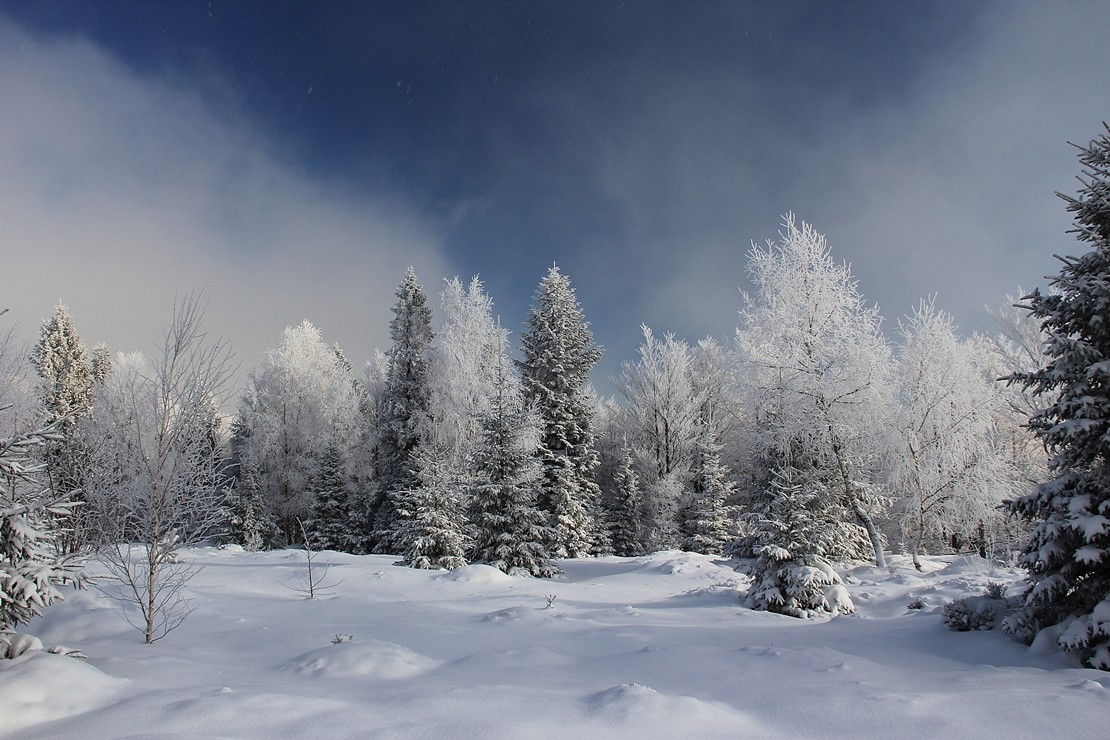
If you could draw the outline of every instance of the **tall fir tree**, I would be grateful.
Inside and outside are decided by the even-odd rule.
[[[1050,479],[1010,504],[1010,509],[1035,524],[1021,560],[1029,582],[1022,608],[1004,622],[1004,629],[1029,642],[1041,630],[1052,626],[1060,630],[1058,642],[1064,649],[1077,652],[1092,667],[1110,671],[1110,405],[1110,269],[1110,126],[1079,153],[1082,186],[1077,197],[1062,196],[1074,218],[1076,239],[1094,248],[1079,257],[1063,257],[1060,273],[1051,280],[1052,291],[1047,294],[1037,290],[1028,296],[1028,306],[1046,333],[1044,369],[1009,376],[1037,393],[1055,394],[1055,401],[1031,417],[1030,425],[1050,452]]]
[[[351,531],[352,519],[350,508],[350,494],[346,472],[346,461],[339,441],[332,438],[321,457],[313,487],[314,498],[310,520],[306,525],[314,547],[318,549],[352,552],[357,547],[356,538]]]
[[[559,572],[546,547],[553,536],[543,514],[536,506],[536,487],[542,475],[541,466],[534,454],[538,428],[537,419],[524,408],[518,383],[507,373],[504,362],[498,364],[496,376],[497,391],[491,399],[491,408],[481,419],[481,441],[473,457],[472,522],[474,536],[472,560],[487,563],[507,573],[525,573],[538,577],[549,577]]]
[[[93,367],[87,351],[76,330],[67,307],[58,305],[53,316],[42,324],[39,340],[34,347],[30,358],[38,373],[40,398],[48,424],[58,422],[56,439],[48,443],[43,449],[49,486],[56,494],[75,494],[75,501],[80,501],[81,472],[86,462],[87,452],[79,439],[78,426],[81,419],[89,414],[92,406]],[[74,531],[62,542],[65,548],[81,547],[84,537],[80,531]]]
[[[259,475],[250,463],[241,467],[235,480],[225,491],[223,507],[226,531],[231,542],[242,546],[245,550],[254,552],[265,549],[281,539],[274,516],[267,505],[259,481]]]
[[[642,500],[638,477],[634,469],[632,452],[628,444],[623,444],[619,451],[620,457],[613,475],[614,502],[611,514],[610,531],[611,543],[615,555],[626,557],[641,555],[644,551]]]
[[[727,503],[735,488],[728,469],[721,461],[722,446],[719,442],[716,424],[711,417],[702,421],[693,467],[693,482],[691,496],[685,510],[684,535],[684,549],[705,554],[720,554],[729,539],[729,523]]]
[[[405,564],[417,568],[428,569],[443,568],[449,570],[466,565],[465,553],[467,548],[466,525],[461,505],[458,481],[452,479],[451,451],[447,446],[431,440],[419,446],[412,455],[413,475],[413,487],[398,491],[393,498],[397,520],[395,539]]]
[[[411,267],[406,272],[397,291],[397,300],[390,325],[392,345],[388,353],[388,367],[384,387],[378,400],[377,417],[377,441],[375,451],[377,491],[373,509],[374,530],[371,540],[373,548],[385,552],[401,554],[402,543],[398,541],[399,524],[396,499],[404,492],[419,488],[415,462],[416,455],[426,442],[429,431],[429,406],[431,395],[429,372],[433,334],[431,326],[432,314],[424,291]]]
[[[540,487],[540,506],[547,514],[554,533],[552,552],[557,557],[581,557],[604,550],[608,544],[600,523],[600,489],[592,477],[599,460],[594,444],[591,407],[584,388],[589,373],[603,352],[594,342],[592,333],[568,279],[554,265],[540,283],[522,340],[523,360],[519,361],[526,397],[536,408],[542,423],[538,452],[543,468],[543,477]]]

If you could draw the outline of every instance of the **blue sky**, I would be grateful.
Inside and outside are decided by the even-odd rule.
[[[554,261],[570,276],[607,356],[595,375],[600,387],[638,347],[640,322],[691,340],[733,333],[750,243],[776,237],[781,214],[791,210],[826,234],[835,257],[850,262],[864,296],[880,305],[889,327],[930,293],[967,331],[990,328],[983,308],[1055,271],[1052,255],[1076,250],[1057,191],[1075,191],[1076,157],[1066,141],[1090,141],[1110,114],[1109,4],[1102,2],[317,2],[46,2],[0,2],[0,247],[10,276],[2,302],[29,335],[59,299],[69,304],[82,337],[121,350],[152,349],[176,295],[204,287],[210,297],[208,327],[232,341],[245,367],[253,366],[286,326],[308,317],[358,364],[385,345],[393,290],[410,263],[433,295],[445,275],[482,276],[506,327],[520,328],[536,284]]]

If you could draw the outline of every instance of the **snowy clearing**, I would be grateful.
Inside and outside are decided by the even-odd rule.
[[[966,557],[927,557],[923,574],[914,571],[908,559],[896,556],[887,571],[863,565],[844,572],[858,614],[810,621],[744,609],[740,600],[750,581],[724,560],[675,550],[637,558],[602,558],[562,561],[563,576],[549,580],[507,576],[488,566],[470,565],[451,572],[396,568],[393,557],[320,553],[317,563],[329,563],[333,595],[313,601],[298,598],[291,589],[303,575],[304,552],[197,548],[183,553],[204,566],[188,587],[196,610],[175,632],[151,646],[119,617],[116,606],[95,591],[71,593],[26,628],[49,647],[60,643],[84,651],[87,662],[35,650],[0,664],[0,736],[7,737],[554,737],[1103,737],[1110,704],[1110,675],[1080,667],[1074,657],[1024,647],[998,632],[953,633],[941,623],[940,606],[951,597],[979,593],[988,581],[1006,581],[1017,592],[1020,573]],[[926,604],[917,611],[907,607],[916,597]]]

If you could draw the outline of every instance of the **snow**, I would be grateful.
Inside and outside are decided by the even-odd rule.
[[[507,575],[477,564],[450,572],[396,567],[394,557],[319,553],[316,561],[341,580],[329,598],[302,599],[285,585],[303,569],[303,552],[199,548],[183,552],[203,567],[187,587],[197,609],[168,637],[150,646],[120,618],[116,607],[95,591],[71,592],[25,628],[49,646],[61,643],[84,652],[86,661],[32,649],[14,660],[0,660],[0,738],[165,736],[254,738],[565,737],[611,738],[1103,736],[1110,702],[1110,674],[1079,667],[1078,658],[1040,647],[1027,648],[996,631],[957,633],[944,628],[939,610],[948,598],[979,594],[988,581],[1005,583],[1018,594],[1020,572],[964,557],[925,557],[918,573],[907,558],[894,556],[886,570],[863,564],[840,572],[858,612],[851,616],[805,620],[743,608],[749,579],[722,559],[682,552],[560,561],[564,574],[551,580]],[[925,608],[908,609],[919,598]]]

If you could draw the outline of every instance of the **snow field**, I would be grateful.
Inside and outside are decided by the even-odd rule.
[[[332,596],[313,601],[298,598],[287,585],[300,577],[305,554],[294,550],[261,553],[201,548],[184,551],[204,567],[188,586],[197,611],[165,639],[149,646],[96,591],[72,593],[27,627],[48,646],[60,643],[83,650],[87,662],[36,651],[0,664],[0,737],[83,737],[541,738],[824,737],[1103,737],[1110,703],[1110,676],[1080,667],[1072,657],[1025,647],[996,632],[954,633],[942,626],[939,608],[947,598],[979,592],[989,579],[1019,588],[1019,572],[960,557],[927,558],[920,574],[901,556],[886,570],[861,565],[843,572],[859,614],[823,620],[803,620],[746,609],[741,601],[750,581],[725,560],[684,552],[562,561],[563,575],[554,579],[513,578],[485,565],[471,565],[449,572],[395,567],[393,557],[320,553],[318,563],[329,564]],[[926,601],[920,611],[906,608],[915,597]]]

